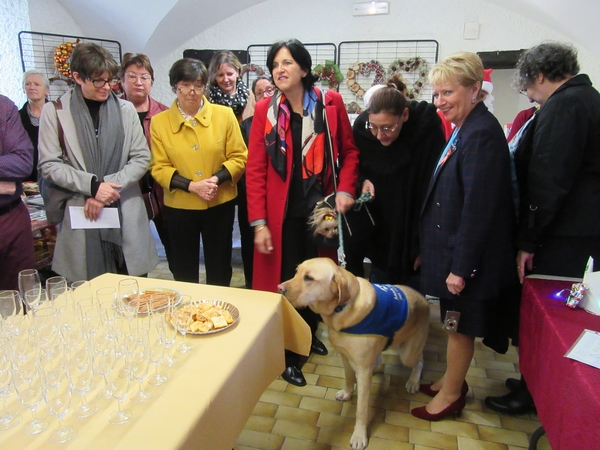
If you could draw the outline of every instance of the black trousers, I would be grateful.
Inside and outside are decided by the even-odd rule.
[[[282,263],[281,280],[282,282],[292,278],[295,274],[297,266],[307,259],[313,258],[318,256],[318,249],[310,239],[310,233],[307,223],[307,218],[286,218],[283,225],[282,236]],[[314,312],[309,308],[297,309],[297,311],[310,327],[312,335],[316,333],[320,316]],[[300,368],[307,358],[286,349],[286,368],[293,365]]]
[[[238,207],[238,223],[241,240],[241,254],[243,265],[245,280],[245,284],[247,288],[251,288],[252,284],[254,249],[254,231],[248,221],[248,216],[246,192],[245,173],[237,183],[238,191],[238,197],[235,199]]]
[[[188,210],[172,208],[165,206],[165,211],[171,246],[172,260],[170,264],[175,280],[199,283],[200,235],[202,235],[206,273],[206,280],[207,284],[223,286],[230,286],[232,271],[231,261],[232,247],[232,237],[235,209],[235,201],[231,201],[205,210]]]

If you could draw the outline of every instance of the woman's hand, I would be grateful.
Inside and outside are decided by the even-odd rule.
[[[101,182],[95,197],[93,198],[104,205],[102,206],[107,206],[111,204],[120,199],[120,193],[116,190],[121,188],[123,186],[115,183],[107,182]]]
[[[271,254],[273,250],[271,235],[269,228],[265,225],[259,225],[255,227],[255,236],[254,240],[255,246],[258,251],[263,254]]]
[[[460,295],[465,286],[464,278],[457,276],[452,273],[450,273],[446,281],[447,287],[450,293],[456,295]]]
[[[525,267],[529,271],[533,271],[533,262],[534,254],[523,251],[519,251],[517,257],[517,270],[519,278],[521,284],[523,284],[524,279],[525,275]]]
[[[336,196],[335,200],[336,204],[336,210],[341,213],[343,214],[347,211],[354,205],[355,201],[351,196],[345,194],[339,193]]]
[[[375,196],[375,189],[373,184],[370,180],[366,180],[363,182],[361,194],[366,192],[370,192],[371,194],[371,199],[368,201],[373,201],[373,200]]]
[[[96,221],[99,216],[101,211],[105,205],[105,204],[95,199],[90,197],[86,201],[84,208],[84,215],[88,220],[92,221]]]
[[[218,178],[214,175],[213,177],[199,181],[195,182],[190,182],[188,189],[190,192],[194,193],[206,201],[211,201],[216,197],[218,188]]]

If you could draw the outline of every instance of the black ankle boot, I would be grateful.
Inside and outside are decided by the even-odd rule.
[[[485,405],[492,410],[499,413],[511,415],[520,415],[535,412],[535,406],[531,395],[525,385],[516,390],[509,393],[503,396],[497,397],[487,397],[484,401]]]
[[[307,384],[306,380],[302,372],[298,367],[294,366],[288,366],[285,370],[281,375],[284,380],[289,383],[301,387]]]

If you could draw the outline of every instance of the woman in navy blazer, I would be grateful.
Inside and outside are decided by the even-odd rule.
[[[424,293],[440,298],[441,317],[443,322],[448,311],[461,313],[454,331],[448,332],[447,369],[443,377],[431,385],[424,385],[420,390],[433,397],[429,405],[410,411],[414,416],[428,420],[438,420],[455,412],[460,413],[465,405],[465,398],[468,388],[465,379],[474,351],[474,337],[484,337],[491,333],[499,306],[501,291],[515,282],[513,235],[515,218],[512,197],[509,153],[503,131],[497,120],[478,99],[484,73],[482,62],[476,54],[466,52],[448,56],[431,71],[429,78],[434,90],[434,102],[446,119],[455,125],[455,129],[440,157],[430,183],[422,210],[420,227],[422,288]]]

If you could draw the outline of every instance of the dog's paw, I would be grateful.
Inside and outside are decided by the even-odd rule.
[[[366,433],[367,432],[359,432],[355,430],[351,438],[350,443],[352,449],[355,450],[363,450],[367,447],[368,443],[368,439]]]
[[[351,392],[349,393],[344,390],[341,390],[337,392],[335,396],[335,399],[339,401],[350,401],[352,398],[352,394]]]
[[[408,393],[413,394],[417,393],[419,391],[420,383],[418,379],[416,382],[410,379],[406,382],[405,386]]]

